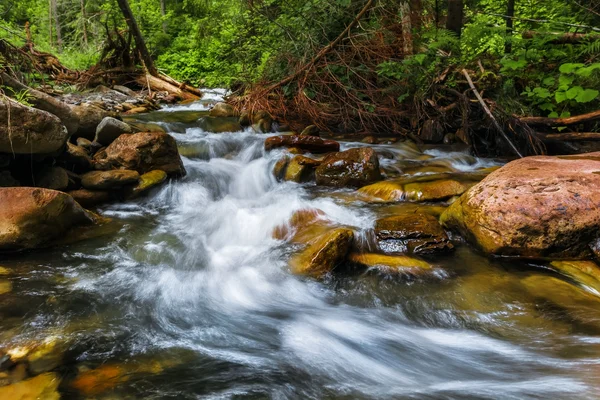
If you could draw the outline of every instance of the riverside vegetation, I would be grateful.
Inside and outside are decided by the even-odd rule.
[[[0,361],[0,399],[227,398],[495,398],[499,399],[552,398],[596,399],[600,393],[596,371],[600,354],[600,195],[599,100],[600,2],[451,0],[221,1],[122,0],[108,1],[28,0],[0,6]]]

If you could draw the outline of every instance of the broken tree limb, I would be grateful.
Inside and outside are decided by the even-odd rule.
[[[600,119],[600,110],[593,112],[576,116],[565,118],[532,117],[523,117],[519,120],[531,126],[544,126],[551,127],[564,126],[568,126],[577,124],[582,123],[595,121]]]
[[[65,126],[70,135],[75,133],[79,127],[79,119],[75,114],[72,106],[47,94],[29,87],[20,82],[9,75],[2,72],[0,75],[0,82],[4,85],[11,88],[15,93],[22,92],[26,92],[31,98],[31,102],[35,108],[46,111],[58,117]]]
[[[308,72],[313,65],[336,46],[350,31],[360,20],[369,9],[374,2],[374,0],[368,0],[365,5],[350,24],[337,37],[320,51],[306,64],[291,75],[265,89],[262,94],[270,93],[274,90],[291,82],[303,73]]]
[[[600,132],[569,132],[567,133],[550,133],[552,134],[544,133],[537,133],[538,137],[544,140],[572,141],[600,141]]]
[[[546,32],[538,32],[529,30],[522,33],[522,39],[531,39],[540,37],[544,38],[544,37],[548,38],[547,43],[554,44],[579,44],[596,40],[600,40],[600,34],[570,33]]]
[[[157,91],[165,91],[169,93],[179,97],[184,100],[197,100],[201,97],[181,88],[169,82],[158,77],[154,76],[150,74],[146,74],[138,77],[136,81],[143,86],[149,86],[152,90]]]
[[[468,83],[478,100],[485,112],[492,121],[494,125],[497,130],[503,137],[508,144],[515,153],[517,155],[521,158],[523,158],[523,156],[512,142],[508,137],[493,115],[484,101],[476,87],[475,87],[471,78],[466,69],[463,69],[462,72],[467,79]]]
[[[200,89],[193,87],[181,82],[179,82],[169,76],[165,74],[159,73],[158,77],[164,81],[176,86],[183,90],[195,95],[199,98],[203,96],[203,94]]]

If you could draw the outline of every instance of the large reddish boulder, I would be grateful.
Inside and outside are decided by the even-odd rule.
[[[379,167],[379,163],[377,155],[373,149],[369,147],[355,148],[327,155],[315,171],[317,184],[328,186],[348,186],[359,187],[367,185],[382,179]]]
[[[319,153],[336,152],[340,150],[340,145],[337,141],[323,139],[313,136],[287,135],[268,137],[265,141],[265,150],[269,151],[275,148],[285,147],[292,148],[298,148],[305,151],[313,153]]]
[[[440,218],[445,227],[460,232],[470,241],[489,253],[501,255],[512,255],[528,257],[579,258],[592,256],[594,246],[600,236],[600,152],[571,156],[550,157],[546,156],[527,157],[510,163],[491,174],[460,197]]]
[[[170,175],[182,176],[185,175],[185,170],[177,148],[176,140],[171,136],[163,132],[141,132],[133,134],[123,134],[113,141],[105,150],[105,158],[98,161],[104,161],[116,168],[132,170],[136,171],[141,174],[155,170],[161,170]]]
[[[65,193],[49,189],[26,187],[13,187],[11,188],[0,188],[0,247],[0,251],[16,251],[35,248],[39,247],[64,234],[72,227],[91,224],[95,222],[95,217],[84,209],[69,195]]]

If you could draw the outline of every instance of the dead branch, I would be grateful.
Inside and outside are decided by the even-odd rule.
[[[568,133],[558,133],[554,134],[542,133],[536,133],[539,137],[545,140],[573,141],[596,141],[600,140],[600,132],[570,132]]]
[[[524,117],[520,118],[521,121],[531,126],[545,126],[549,127],[566,126],[574,125],[582,123],[595,121],[600,119],[600,110],[593,112],[576,116],[565,118],[532,117]]]
[[[355,18],[334,41],[331,42],[315,55],[308,63],[289,76],[267,88],[264,91],[265,94],[273,91],[274,90],[291,82],[303,73],[305,73],[311,69],[318,61],[338,44],[360,20],[369,9],[375,0],[368,0],[368,1]]]
[[[508,137],[491,112],[481,96],[479,92],[474,85],[472,80],[465,68],[461,71],[466,78],[470,86],[478,100],[485,112],[492,121],[495,127],[509,145],[514,152],[521,158],[523,157],[522,155],[513,143]]]

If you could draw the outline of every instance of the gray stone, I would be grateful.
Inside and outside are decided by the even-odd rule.
[[[122,134],[127,133],[132,133],[133,129],[127,123],[120,121],[115,118],[109,117],[105,117],[100,123],[97,127],[95,136],[94,141],[106,146],[113,142],[117,138]]]

